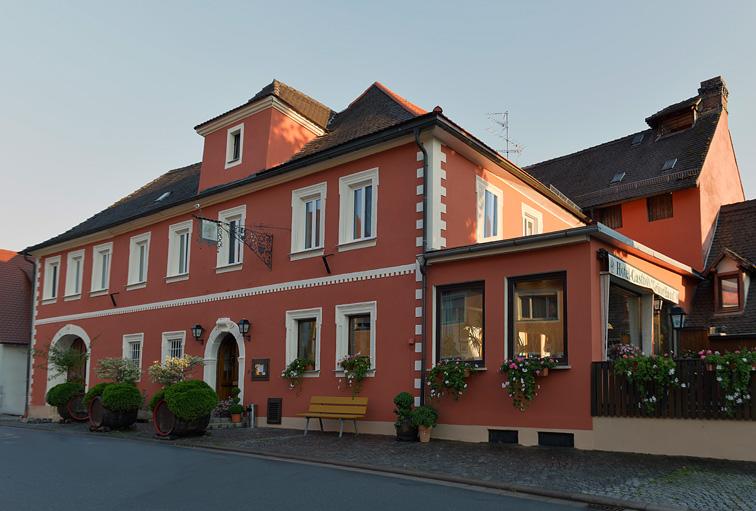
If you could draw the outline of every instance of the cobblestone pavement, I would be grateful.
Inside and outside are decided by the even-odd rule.
[[[379,468],[395,468],[467,478],[474,480],[514,484],[572,493],[581,493],[650,504],[685,507],[702,511],[756,511],[756,463],[578,450],[574,449],[481,444],[434,440],[428,444],[396,442],[392,437],[346,434],[341,440],[333,433],[312,432],[305,437],[301,431],[269,428],[215,430],[205,436],[175,440],[175,444],[227,448],[261,453],[302,456],[319,460],[367,465]],[[108,433],[120,437],[150,439],[154,437],[150,424],[139,423],[129,431]],[[87,431],[86,425],[30,424],[26,427],[74,431]]]

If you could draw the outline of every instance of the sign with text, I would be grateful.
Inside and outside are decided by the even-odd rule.
[[[663,283],[646,273],[618,258],[608,253],[608,269],[610,274],[639,286],[652,290],[657,295],[676,304],[679,303],[679,291],[673,287]]]

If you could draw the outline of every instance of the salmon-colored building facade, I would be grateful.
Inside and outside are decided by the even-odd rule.
[[[64,234],[26,250],[37,262],[32,364],[28,415],[50,416],[44,393],[64,377],[47,374],[42,353],[55,343],[83,343],[90,355],[85,377],[88,387],[98,382],[94,367],[104,357],[130,357],[145,371],[139,385],[149,396],[159,388],[146,375],[147,366],[168,356],[197,355],[206,363],[195,372],[223,397],[236,385],[245,405],[255,405],[258,422],[303,428],[302,413],[313,395],[350,395],[337,361],[358,351],[371,357],[371,371],[360,393],[370,399],[363,431],[393,434],[393,396],[402,391],[413,393],[417,404],[430,402],[424,376],[440,359],[463,358],[476,366],[463,399],[435,401],[441,417],[434,436],[485,442],[495,430],[518,431],[520,444],[537,444],[542,433],[570,434],[578,448],[608,448],[591,413],[591,363],[604,360],[613,343],[631,343],[651,354],[671,350],[667,313],[671,307],[689,308],[721,205],[744,200],[726,121],[726,100],[704,112],[711,91],[700,92],[700,101],[672,116],[695,118],[687,130],[709,129],[689,144],[664,130],[669,120],[653,118],[642,145],[672,139],[686,177],[643,176],[654,190],[618,194],[616,184],[582,195],[555,183],[556,169],[519,168],[448,119],[439,108],[425,112],[377,82],[339,113],[276,80],[244,104],[195,127],[204,140],[203,162],[167,173]],[[518,354],[555,357],[559,361],[526,414],[514,408],[502,388],[501,362]],[[295,358],[307,355],[316,361],[299,390],[291,390],[280,372]],[[708,152],[701,162],[686,161],[686,154],[707,137]],[[613,229],[598,221],[619,205],[622,219]],[[650,207],[648,200],[658,192],[672,197]],[[650,211],[665,217],[649,227]],[[192,334],[195,324],[203,328],[199,339]],[[663,183],[686,184],[671,191]],[[246,336],[239,328],[249,322]]]

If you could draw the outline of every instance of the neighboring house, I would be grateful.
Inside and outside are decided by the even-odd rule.
[[[37,261],[41,276],[36,287],[35,352],[57,343],[81,346],[91,354],[85,377],[87,387],[97,382],[94,367],[102,357],[129,357],[145,370],[151,362],[186,353],[204,357],[201,377],[224,398],[237,385],[244,404],[255,403],[261,421],[293,427],[304,426],[296,414],[305,410],[311,395],[346,394],[338,361],[346,355],[367,354],[373,367],[361,393],[371,400],[363,431],[384,434],[393,432],[393,396],[411,390],[418,404],[425,399],[424,374],[441,359],[462,358],[477,366],[476,374],[462,401],[438,403],[442,420],[435,436],[480,441],[511,431],[521,444],[538,444],[542,434],[564,434],[580,448],[623,449],[622,440],[609,434],[618,424],[595,419],[590,411],[592,363],[604,360],[609,346],[622,341],[654,353],[668,348],[668,310],[677,304],[688,309],[700,277],[695,269],[707,237],[711,196],[726,201],[743,199],[738,176],[724,148],[701,157],[702,145],[680,145],[673,153],[703,169],[678,194],[694,192],[690,209],[675,207],[672,222],[682,230],[664,228],[667,238],[690,243],[691,249],[669,255],[651,239],[637,240],[593,221],[579,193],[562,184],[553,189],[509,161],[446,117],[439,106],[427,112],[376,82],[339,113],[276,80],[245,103],[194,127],[204,139],[203,162],[172,170],[65,233],[25,250]],[[501,388],[500,363],[515,355],[552,356],[560,362],[526,415],[513,408]],[[723,86],[697,103],[690,132],[709,124],[709,139],[727,138]],[[62,380],[38,368],[44,361],[38,356],[31,368],[30,415],[53,413],[44,403],[45,390]],[[315,360],[300,392],[292,392],[279,374],[298,356]],[[663,121],[659,139],[648,134],[642,152],[688,136],[684,130],[668,136],[671,121]],[[717,437],[733,438],[729,423],[718,423]],[[146,377],[138,385],[151,394],[158,389]],[[722,180],[709,179],[706,168],[722,173]],[[203,333],[195,339],[193,326],[203,326]]]
[[[706,263],[705,280],[697,286],[686,328],[682,340],[681,348],[691,350],[709,349],[723,351],[745,347],[756,348],[756,285],[752,285],[756,272],[756,238],[752,235],[756,230],[756,199],[740,203],[724,206],[719,211],[714,238]]]
[[[25,411],[25,405],[29,346],[31,337],[32,295],[33,265],[22,256],[12,251],[0,250],[0,414],[22,415]]]

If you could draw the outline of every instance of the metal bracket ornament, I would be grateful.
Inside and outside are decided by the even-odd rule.
[[[272,270],[273,235],[271,233],[254,230],[247,227],[231,229],[229,223],[203,217],[195,216],[200,222],[211,222],[217,225],[215,240],[205,240],[215,242],[218,252],[223,245],[222,241],[224,231],[230,238],[232,237],[246,246],[267,266],[269,270]],[[200,232],[205,232],[201,227]]]

